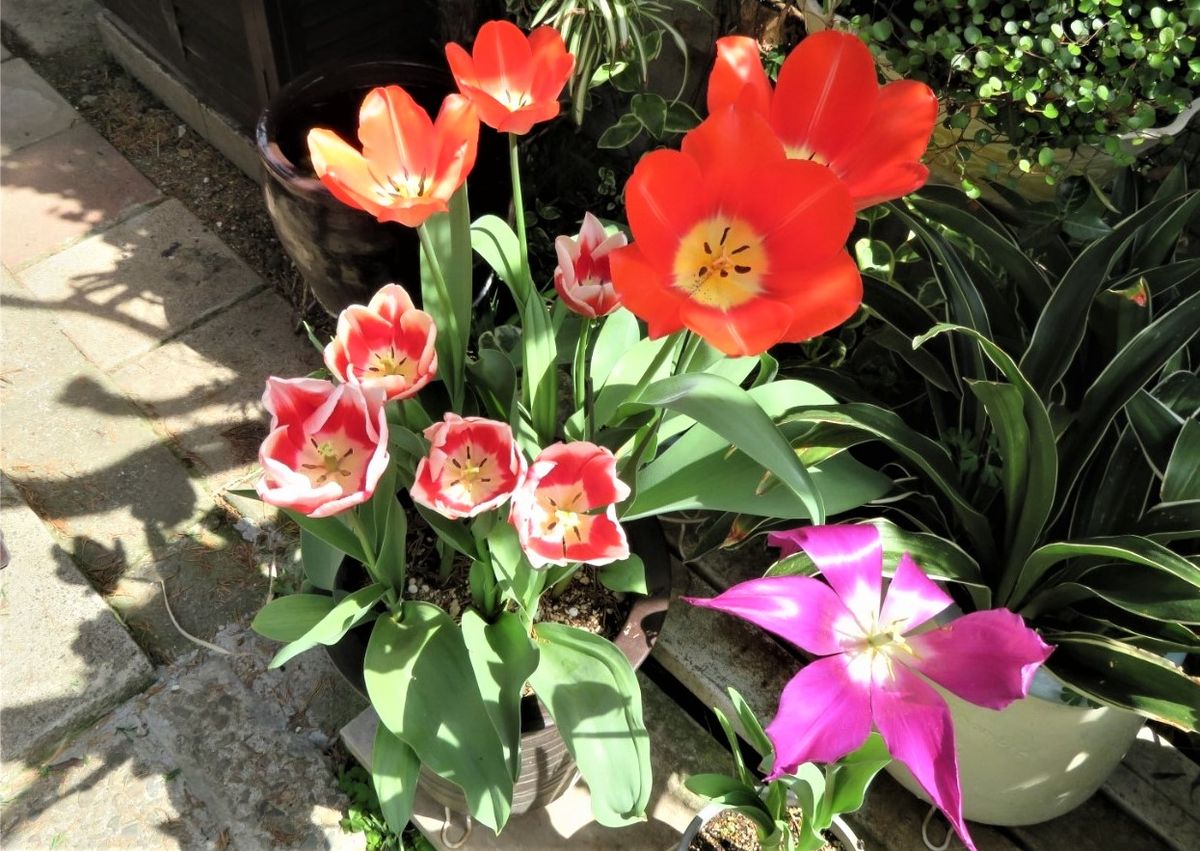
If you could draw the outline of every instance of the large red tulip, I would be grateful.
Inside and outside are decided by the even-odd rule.
[[[358,136],[363,148],[361,152],[327,129],[315,128],[308,133],[308,145],[315,172],[332,194],[344,203],[372,214],[380,221],[394,221],[415,228],[436,213],[447,211],[450,197],[463,184],[476,159],[479,124],[473,105],[460,95],[447,95],[435,121],[399,85],[373,89],[365,98],[360,109]]]
[[[650,335],[656,338],[687,327],[728,355],[757,355],[780,341],[801,341],[826,332],[851,316],[862,301],[862,287],[857,268],[844,247],[855,218],[849,195],[843,183],[824,166],[790,158],[760,114],[741,105],[722,108],[684,138],[681,151],[657,150],[641,158],[625,189],[626,207],[633,243],[610,254],[614,286],[626,307],[648,323]]]
[[[448,44],[445,49],[448,62],[462,94],[473,102],[483,123],[499,131],[520,134],[528,133],[534,124],[553,119],[560,111],[558,99],[574,68],[574,57],[567,52],[561,36],[554,28],[547,26],[538,27],[527,36],[515,25],[506,21],[489,21],[480,28],[470,54],[457,44]]]
[[[436,375],[437,361],[435,350],[436,327],[430,314],[416,308],[405,290],[397,284],[389,284],[378,291],[367,305],[351,305],[339,315],[336,338],[325,347],[324,358],[326,366],[339,380],[382,389],[388,401],[408,398],[416,394]]]
[[[270,431],[258,454],[264,472],[255,489],[264,502],[317,518],[335,515],[369,499],[389,462],[387,443],[388,437],[382,391],[353,384],[335,385],[327,381],[306,378],[286,379],[270,377],[262,401],[272,416]]]
[[[925,184],[929,170],[919,162],[927,147],[937,116],[937,98],[927,84],[903,79],[879,86],[874,61],[867,46],[852,33],[828,30],[805,37],[784,61],[774,91],[763,69],[756,43],[751,38],[735,36],[718,39],[716,62],[708,82],[707,102],[711,114],[736,102],[767,117],[791,157],[827,164],[847,185],[857,210],[908,194]]]

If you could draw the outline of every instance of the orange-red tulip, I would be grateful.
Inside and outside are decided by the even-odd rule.
[[[800,341],[819,335],[849,318],[861,302],[862,288],[858,270],[843,246],[855,219],[849,195],[843,183],[824,166],[789,158],[760,114],[740,106],[721,109],[685,137],[681,151],[659,150],[642,157],[626,187],[626,206],[633,243],[610,254],[613,283],[625,306],[648,323],[650,335],[656,338],[687,327],[728,355],[757,355],[780,341]]]
[[[479,128],[477,115],[471,103],[460,95],[447,95],[435,121],[399,85],[372,89],[360,107],[358,137],[363,149],[359,151],[330,130],[316,127],[309,132],[308,145],[315,172],[332,194],[344,203],[372,214],[381,222],[394,221],[415,228],[436,213],[447,211],[450,197],[461,187],[475,162]]]
[[[549,120],[558,115],[560,109],[558,98],[574,68],[574,57],[567,52],[561,36],[554,28],[547,26],[538,27],[527,36],[515,25],[506,21],[489,21],[481,27],[470,55],[458,44],[448,44],[445,49],[448,62],[461,92],[473,102],[483,123],[499,131],[520,134],[528,133],[534,124]]]
[[[708,83],[708,107],[711,114],[736,102],[769,118],[771,125],[791,157],[811,160],[829,166],[847,185],[857,210],[914,192],[926,182],[929,170],[919,162],[927,147],[937,116],[937,99],[929,86],[908,79],[879,86],[874,61],[866,45],[854,34],[828,30],[805,37],[783,63],[774,92],[762,66],[755,40],[738,36],[718,39],[716,61]]]

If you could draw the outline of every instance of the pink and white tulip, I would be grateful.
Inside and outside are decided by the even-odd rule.
[[[534,568],[580,562],[600,566],[629,557],[629,547],[625,533],[617,518],[615,504],[627,498],[631,490],[616,477],[615,457],[608,449],[583,441],[550,445],[535,459],[513,495],[509,521],[517,530],[521,547]]]
[[[429,455],[419,461],[411,493],[413,500],[450,519],[472,517],[502,505],[509,499],[526,469],[526,461],[514,441],[511,429],[507,424],[478,417],[463,418],[453,413],[445,413],[444,421],[430,426],[423,433],[431,445]]]
[[[609,255],[613,250],[627,244],[627,237],[620,231],[607,236],[603,224],[588,211],[584,216],[579,236],[575,238],[566,235],[558,236],[554,242],[559,262],[554,274],[555,287],[564,303],[574,312],[591,319],[606,315],[620,306],[621,301],[612,284]]]
[[[255,487],[262,501],[316,518],[333,516],[369,499],[389,462],[383,392],[378,389],[306,378],[286,379],[270,377],[262,401],[272,416],[270,432],[258,452],[263,474]]]
[[[367,305],[351,305],[339,315],[336,338],[324,350],[325,365],[340,381],[382,388],[388,401],[409,398],[421,390],[437,374],[437,359],[435,350],[436,328],[430,315],[416,307],[405,290],[400,285],[390,284],[380,289]]]
[[[977,705],[999,710],[1026,695],[1037,669],[1052,651],[1015,613],[1002,609],[975,612],[916,635],[914,631],[952,604],[951,598],[931,581],[906,553],[901,558],[885,595],[881,594],[883,553],[878,530],[868,525],[810,527],[772,535],[769,540],[788,554],[802,548],[813,560],[829,584],[804,576],[771,577],[743,582],[712,599],[685,598],[690,603],[736,615],[821,658],[804,667],[783,689],[777,714],[766,730],[777,752],[771,779],[795,770],[802,762],[832,762],[861,746],[874,727],[881,734],[893,758],[906,765],[969,848],[975,849],[963,819],[953,728],[949,708],[928,680]]]

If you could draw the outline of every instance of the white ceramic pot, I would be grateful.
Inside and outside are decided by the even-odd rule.
[[[707,806],[698,813],[689,824],[682,835],[677,851],[687,851],[692,841],[701,831],[707,823],[729,807],[723,804],[714,804]],[[840,817],[835,817],[829,831],[843,846],[848,851],[866,851],[865,845]]]
[[[1145,719],[1135,713],[1111,707],[1095,708],[1065,704],[1059,699],[1063,692],[1062,683],[1046,670],[1040,668],[1029,696],[998,712],[969,704],[939,688],[951,709],[955,731],[964,814],[968,820],[986,824],[1011,826],[1036,824],[1060,816],[1086,801],[1116,768],[1134,740]],[[903,765],[894,761],[885,769],[912,793],[929,800]]]

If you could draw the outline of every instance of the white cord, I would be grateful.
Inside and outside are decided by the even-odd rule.
[[[930,851],[946,851],[949,849],[954,837],[954,833],[948,824],[945,840],[939,845],[935,845],[931,841],[927,832],[933,816],[939,812],[936,807],[930,807],[922,822],[922,838],[926,848]]]
[[[451,811],[449,807],[444,807],[444,821],[440,833],[440,839],[445,846],[452,849],[462,848],[468,840],[473,830],[473,823],[470,815],[466,813],[465,817],[466,823],[461,836],[456,840],[451,840],[447,835],[447,829],[450,827],[452,815]]]

